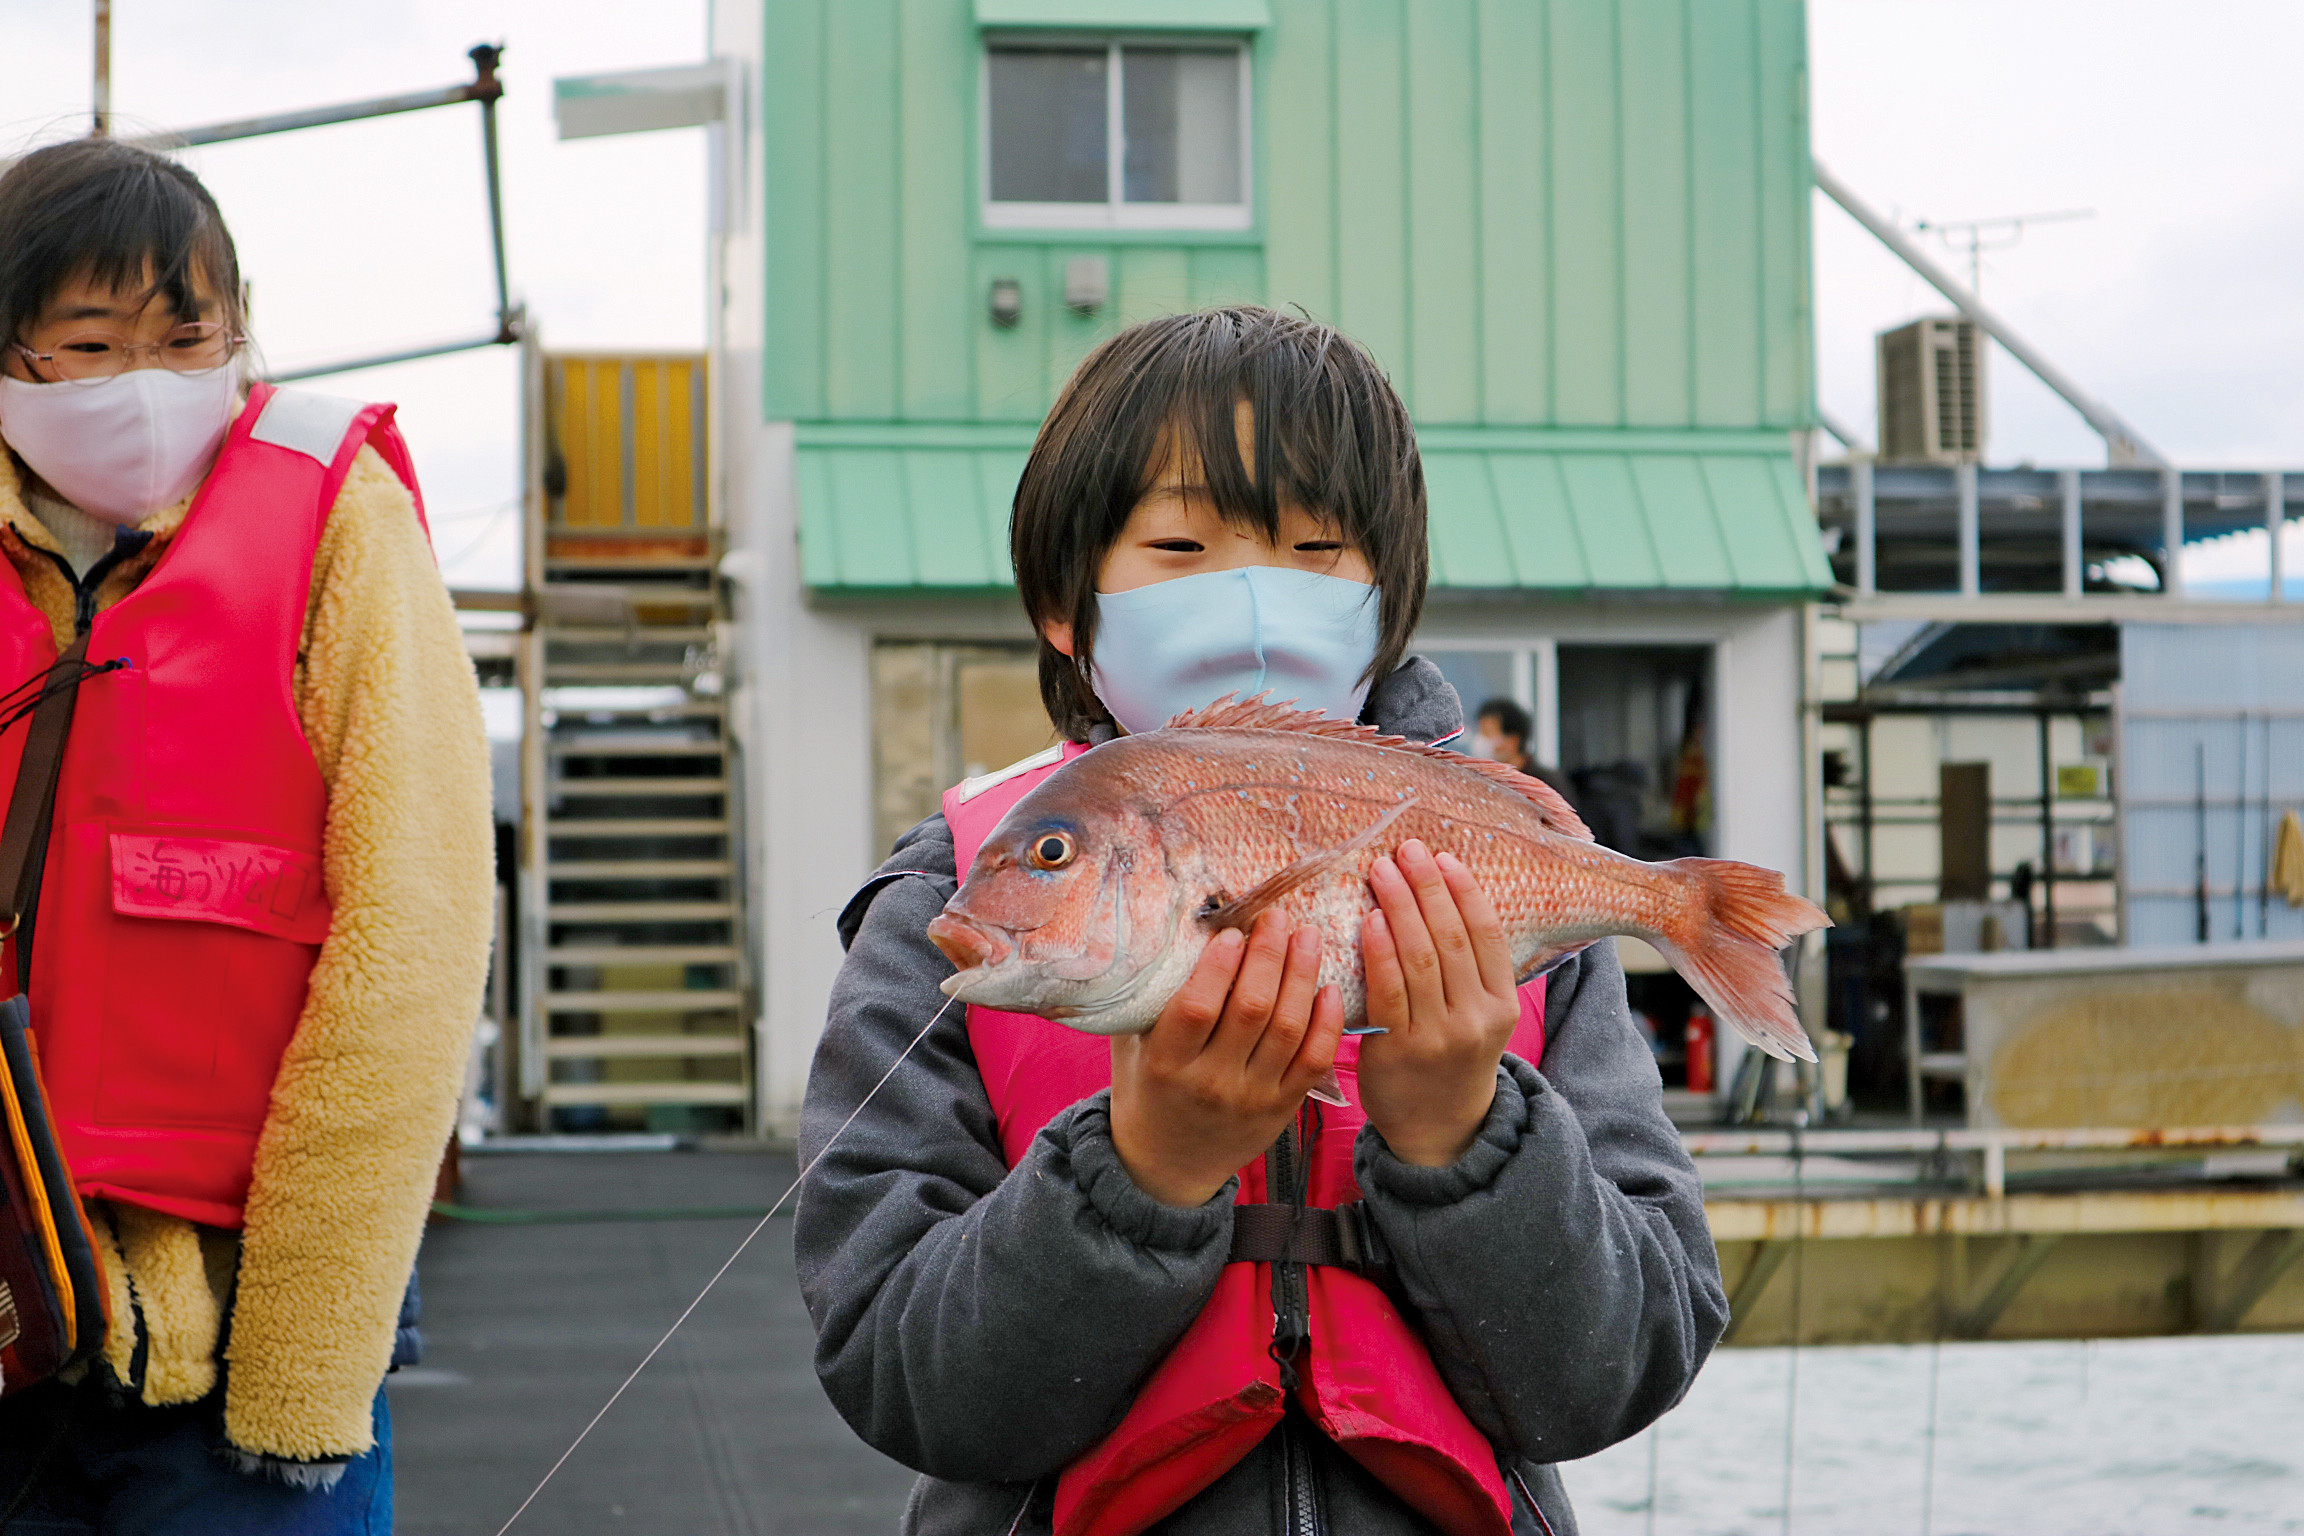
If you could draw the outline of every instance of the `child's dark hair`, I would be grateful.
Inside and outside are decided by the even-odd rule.
[[[180,317],[191,318],[196,308],[193,283],[204,281],[223,308],[217,318],[236,334],[245,330],[241,281],[235,247],[213,197],[190,171],[159,154],[109,138],[87,138],[44,146],[25,155],[0,176],[0,343],[19,341],[66,281],[83,275],[116,292],[143,291],[147,301],[164,299]]]
[[[1234,307],[1159,318],[1128,328],[1101,345],[1074,372],[1043,425],[1016,491],[1011,528],[1011,556],[1024,606],[1035,625],[1070,623],[1076,653],[1069,658],[1041,639],[1040,682],[1043,701],[1059,733],[1077,741],[1108,715],[1090,685],[1098,573],[1157,469],[1171,428],[1181,455],[1193,453],[1215,508],[1229,521],[1277,537],[1283,497],[1326,519],[1369,562],[1380,597],[1381,637],[1366,680],[1380,679],[1398,665],[1419,619],[1428,578],[1425,487],[1409,415],[1382,370],[1360,346],[1329,326],[1259,307]],[[1244,401],[1253,421],[1252,463],[1244,465],[1235,420]]]

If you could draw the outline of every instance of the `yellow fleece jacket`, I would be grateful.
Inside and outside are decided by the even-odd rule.
[[[318,548],[293,697],[329,794],[322,863],[335,917],[271,1098],[239,1235],[115,1202],[92,1202],[91,1216],[109,1280],[114,1326],[104,1353],[115,1374],[154,1405],[195,1401],[214,1389],[224,1308],[231,1307],[225,1428],[232,1445],[254,1455],[307,1461],[356,1456],[372,1446],[370,1404],[388,1365],[395,1323],[460,1091],[471,1029],[478,1015],[492,929],[493,857],[488,760],[474,673],[408,491],[373,449],[361,450],[336,502]],[[58,538],[29,510],[20,460],[0,450],[0,546],[62,642],[71,635],[71,587],[43,550],[60,550]],[[140,523],[154,539],[101,584],[99,609],[133,589],[164,554],[189,510],[189,499]],[[146,1357],[140,1381],[132,1373],[140,1340]]]

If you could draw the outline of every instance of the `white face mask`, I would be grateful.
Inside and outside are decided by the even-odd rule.
[[[238,393],[237,371],[228,365],[196,373],[178,373],[162,368],[132,369],[96,384],[34,383],[0,376],[0,435],[57,494],[90,516],[124,527],[187,496],[206,475],[234,417]]]
[[[1481,733],[1474,736],[1468,751],[1470,756],[1490,760],[1499,760],[1503,744],[1501,738],[1487,733]]]

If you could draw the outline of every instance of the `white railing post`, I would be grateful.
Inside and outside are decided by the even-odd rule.
[[[1857,590],[1860,596],[1871,597],[1877,590],[1876,538],[1876,510],[1873,460],[1867,457],[1857,457],[1849,465],[1854,504],[1855,572]]]
[[[2080,470],[2068,467],[2060,472],[2062,499],[2062,575],[2064,596],[2078,599],[2083,592],[2082,500]]]
[[[2268,603],[2279,604],[2284,602],[2285,567],[2282,536],[2284,529],[2284,483],[2282,471],[2271,471],[2264,476],[2266,508],[2266,524],[2269,540],[2269,582]]]
[[[2164,554],[2162,580],[2163,595],[2179,599],[2185,594],[2181,566],[2184,539],[2184,521],[2182,471],[2173,466],[2164,466],[2161,471],[2163,501],[2162,508]]]
[[[1958,500],[1958,542],[1960,594],[1965,597],[1980,596],[1980,528],[1978,478],[1978,466],[1971,461],[1956,465],[1955,475]]]

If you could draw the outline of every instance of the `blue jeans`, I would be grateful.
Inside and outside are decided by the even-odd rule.
[[[35,1487],[17,1515],[4,1526],[5,1536],[211,1536],[389,1536],[393,1523],[390,1423],[384,1395],[379,1389],[373,1409],[376,1446],[348,1466],[336,1486],[324,1492],[297,1489],[236,1471],[217,1454],[222,1442],[222,1388],[196,1404],[161,1408],[109,1401],[98,1388],[66,1389],[50,1383],[0,1402],[0,1509],[5,1509],[32,1478]]]

